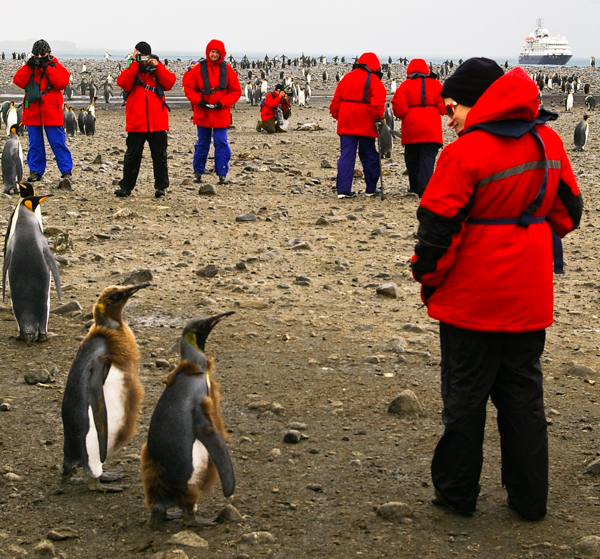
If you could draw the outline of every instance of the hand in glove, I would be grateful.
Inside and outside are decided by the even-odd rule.
[[[222,109],[223,107],[222,103],[220,102],[218,102],[214,104],[214,109]]]
[[[201,108],[206,109],[208,107],[208,103],[203,99],[201,101],[200,99],[199,105]]]

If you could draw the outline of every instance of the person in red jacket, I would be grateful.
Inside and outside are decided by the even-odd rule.
[[[46,168],[46,154],[44,144],[44,130],[62,176],[58,187],[70,189],[71,185],[73,163],[71,154],[66,142],[66,137],[63,127],[63,97],[62,90],[69,84],[70,75],[66,68],[52,55],[50,45],[44,40],[37,40],[32,47],[32,55],[16,73],[12,82],[25,91],[22,121],[28,131],[29,144],[27,161],[30,171],[29,182],[41,181]]]
[[[431,317],[440,321],[442,416],[445,429],[435,451],[431,468],[436,497],[433,503],[445,505],[462,514],[471,515],[475,510],[482,464],[486,403],[490,396],[497,410],[497,422],[501,438],[502,482],[508,492],[508,504],[527,520],[540,520],[546,513],[548,485],[548,446],[540,360],[545,340],[545,329],[553,322],[553,236],[560,238],[580,225],[583,203],[572,168],[560,138],[546,123],[558,116],[539,107],[537,86],[520,67],[505,74],[495,62],[482,57],[466,60],[444,84],[442,92],[449,116],[448,123],[460,136],[443,150],[435,171],[418,208],[418,238],[411,264],[414,278],[422,284],[421,295]]]
[[[404,156],[409,178],[409,192],[417,193],[421,198],[433,173],[436,156],[443,144],[442,123],[440,116],[446,114],[445,106],[441,94],[442,85],[437,79],[436,74],[430,72],[428,65],[424,59],[412,59],[407,68],[407,78],[400,86],[393,97],[392,104],[394,115],[402,121],[401,134],[401,142],[404,146]]]
[[[382,121],[385,108],[386,90],[381,80],[380,61],[374,53],[363,53],[352,69],[338,84],[330,105],[330,112],[333,118],[337,120],[337,133],[340,137],[340,157],[338,161],[336,182],[338,198],[351,198],[356,195],[352,190],[352,185],[357,147],[360,161],[363,167],[367,195],[376,195],[381,193],[376,187],[380,176],[379,156],[375,146],[376,130],[375,123]]]
[[[276,117],[275,110],[281,109],[283,118],[287,120],[291,115],[291,110],[289,100],[282,84],[278,84],[271,93],[267,94],[261,107],[261,119],[257,127],[257,131],[265,130],[268,134],[279,132],[286,132],[281,127]]]
[[[165,100],[164,92],[172,89],[176,81],[176,75],[167,69],[152,52],[148,42],[139,42],[132,53],[130,63],[120,74],[117,79],[117,85],[122,88],[127,95],[126,102],[126,114],[127,148],[124,158],[123,177],[119,183],[120,187],[114,194],[119,197],[129,197],[137,182],[145,141],[149,144],[153,163],[155,198],[163,197],[169,184],[167,153],[169,122],[169,108]]]
[[[227,176],[231,154],[227,136],[227,130],[231,123],[231,106],[237,102],[241,95],[241,88],[237,74],[225,60],[226,54],[224,43],[218,40],[211,40],[206,47],[206,57],[184,75],[183,83],[184,93],[191,103],[193,111],[193,121],[197,128],[197,138],[193,159],[194,182],[200,183],[205,170],[212,136],[214,144],[214,157],[215,171],[219,178],[219,184],[228,184]]]

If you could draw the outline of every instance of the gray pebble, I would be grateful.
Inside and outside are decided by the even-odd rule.
[[[294,422],[289,425],[289,428],[293,430],[301,431],[306,430],[308,429],[308,425],[306,423]]]
[[[204,277],[211,278],[216,276],[222,272],[216,265],[210,264],[196,271],[196,275],[200,277]]]
[[[376,293],[383,296],[396,299],[399,295],[399,288],[395,283],[391,282],[390,283],[382,284],[376,288]]]
[[[284,442],[288,443],[293,444],[299,443],[301,441],[302,437],[301,433],[296,430],[292,429],[288,431],[287,431],[284,436]]]
[[[248,213],[246,214],[240,215],[236,217],[236,221],[239,222],[249,222],[256,221],[257,219],[256,215],[252,213]]]
[[[122,285],[136,285],[140,283],[144,283],[152,281],[153,277],[151,270],[147,269],[144,269],[130,272],[121,282]]]
[[[600,458],[592,463],[588,466],[588,471],[593,474],[596,475],[600,474]]]
[[[202,183],[198,191],[199,196],[200,195],[215,195],[217,194],[217,190],[215,185],[214,184]]]
[[[575,545],[575,549],[580,553],[585,555],[589,555],[598,556],[600,553],[600,537],[593,535],[582,537]]]
[[[273,461],[278,459],[281,458],[282,454],[281,450],[277,448],[273,448],[267,457],[268,461]]]
[[[264,531],[254,532],[243,534],[241,536],[241,540],[246,543],[251,544],[258,544],[271,543],[275,542],[275,537],[271,533]]]
[[[421,413],[421,406],[415,394],[410,390],[404,390],[391,402],[388,408],[388,413],[400,415],[413,415]]]
[[[168,543],[179,545],[184,545],[189,547],[198,548],[208,548],[209,546],[208,542],[193,532],[188,530],[184,530],[173,535],[168,541]]]
[[[239,511],[231,504],[227,504],[220,510],[215,519],[215,522],[221,523],[228,522],[242,522],[243,518]]]
[[[303,241],[291,247],[292,250],[312,250],[312,246],[306,241]]]
[[[395,337],[390,340],[382,346],[382,351],[387,352],[391,352],[400,354],[405,352],[407,349],[407,342],[405,338],[401,337]]]
[[[165,368],[167,369],[171,367],[171,365],[169,361],[164,359],[157,359],[155,362],[156,367],[159,368]]]
[[[75,530],[69,527],[61,527],[50,530],[47,536],[48,539],[54,541],[61,541],[66,540],[72,538],[77,538],[78,534]]]
[[[0,405],[0,411],[11,411],[11,406],[9,403],[5,402],[1,404]]]
[[[588,377],[596,376],[596,371],[592,368],[587,366],[581,365],[573,365],[567,372],[568,374],[573,376]]]
[[[25,381],[28,385],[34,385],[38,383],[47,383],[50,379],[50,375],[48,371],[43,369],[32,369],[27,372],[24,377]]]
[[[408,517],[412,517],[413,513],[411,507],[404,503],[400,502],[390,502],[383,505],[378,506],[376,510],[377,515],[382,517],[386,519],[395,520],[400,520]]]
[[[37,543],[34,547],[34,553],[41,556],[46,557],[55,557],[56,553],[54,545],[51,541],[44,539]]]
[[[82,307],[78,301],[74,300],[60,306],[50,311],[53,314],[66,314],[75,311],[81,311]]]

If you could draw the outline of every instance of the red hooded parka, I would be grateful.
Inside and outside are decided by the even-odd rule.
[[[540,220],[526,227],[513,223],[476,224],[472,220],[516,219],[535,201],[544,177],[545,159],[540,142],[530,131],[519,137],[506,137],[481,129],[468,130],[471,126],[499,121],[533,121],[539,114],[538,87],[521,68],[516,68],[492,83],[467,114],[464,131],[442,151],[437,167],[422,198],[417,214],[419,220],[418,239],[411,265],[415,279],[422,284],[422,296],[427,305],[429,316],[450,325],[469,330],[496,332],[524,332],[540,330],[549,326],[553,319],[553,254],[551,230],[562,237],[579,225],[582,213],[582,200],[570,162],[558,134],[547,125],[537,124],[535,128],[544,143],[549,169],[545,197],[534,215]]]
[[[274,91],[267,94],[264,100],[264,102],[261,108],[261,120],[264,121],[275,117],[275,110],[279,105],[282,111],[287,110],[290,108],[289,100],[279,97],[279,91]]]
[[[155,72],[142,72],[138,74],[139,65],[136,61],[132,61],[129,67],[123,70],[117,78],[117,85],[128,93],[126,104],[126,132],[150,133],[169,130],[169,112],[164,102],[164,97],[159,97],[156,92],[141,85],[136,80],[136,75],[146,85],[150,88],[155,88],[158,82],[165,92],[172,89],[176,81],[176,75],[167,69],[162,63],[158,62]]]
[[[442,84],[433,77],[427,77],[431,74],[425,59],[412,59],[407,68],[407,78],[400,86],[394,95],[392,102],[393,112],[396,117],[402,120],[401,139],[401,144],[424,143],[434,143],[443,144],[442,123],[440,115],[446,115],[445,105],[441,96]]]
[[[241,88],[237,74],[229,64],[226,65],[226,89],[214,89],[219,87],[221,62],[225,60],[226,52],[223,42],[218,40],[211,40],[206,47],[206,60],[210,89],[216,90],[203,96],[204,85],[201,70],[202,61],[184,74],[182,85],[186,96],[192,105],[193,113],[193,122],[198,126],[214,128],[224,128],[229,127],[231,120],[231,106],[237,102],[241,95]],[[202,99],[211,104],[222,103],[222,109],[201,108],[199,104]],[[210,59],[209,54],[211,50],[217,50],[220,54],[219,60],[214,62]]]
[[[330,112],[333,118],[338,121],[337,130],[337,135],[354,135],[377,138],[377,134],[374,123],[375,119],[382,118],[385,109],[386,89],[379,76],[374,73],[369,73],[363,68],[357,67],[342,78],[337,87],[333,98],[330,104]],[[379,72],[381,65],[375,53],[363,53],[358,60],[358,64],[364,64],[373,72]],[[370,74],[370,78],[365,101],[364,98],[366,81]]]
[[[59,63],[58,59],[54,57],[45,69],[38,67],[32,67],[26,64],[17,71],[13,79],[13,83],[23,90],[29,83],[34,71],[34,81],[40,85],[40,93],[46,91],[40,100],[30,103],[27,109],[24,104],[22,121],[24,125],[63,126],[63,96],[62,91],[69,83],[70,75],[67,69]]]

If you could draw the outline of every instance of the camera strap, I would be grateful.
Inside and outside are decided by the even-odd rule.
[[[148,91],[155,93],[160,99],[164,107],[170,112],[171,110],[165,100],[164,90],[154,75],[153,78],[155,80],[156,86],[151,86],[142,81],[137,73],[133,85],[138,85],[142,87]]]

